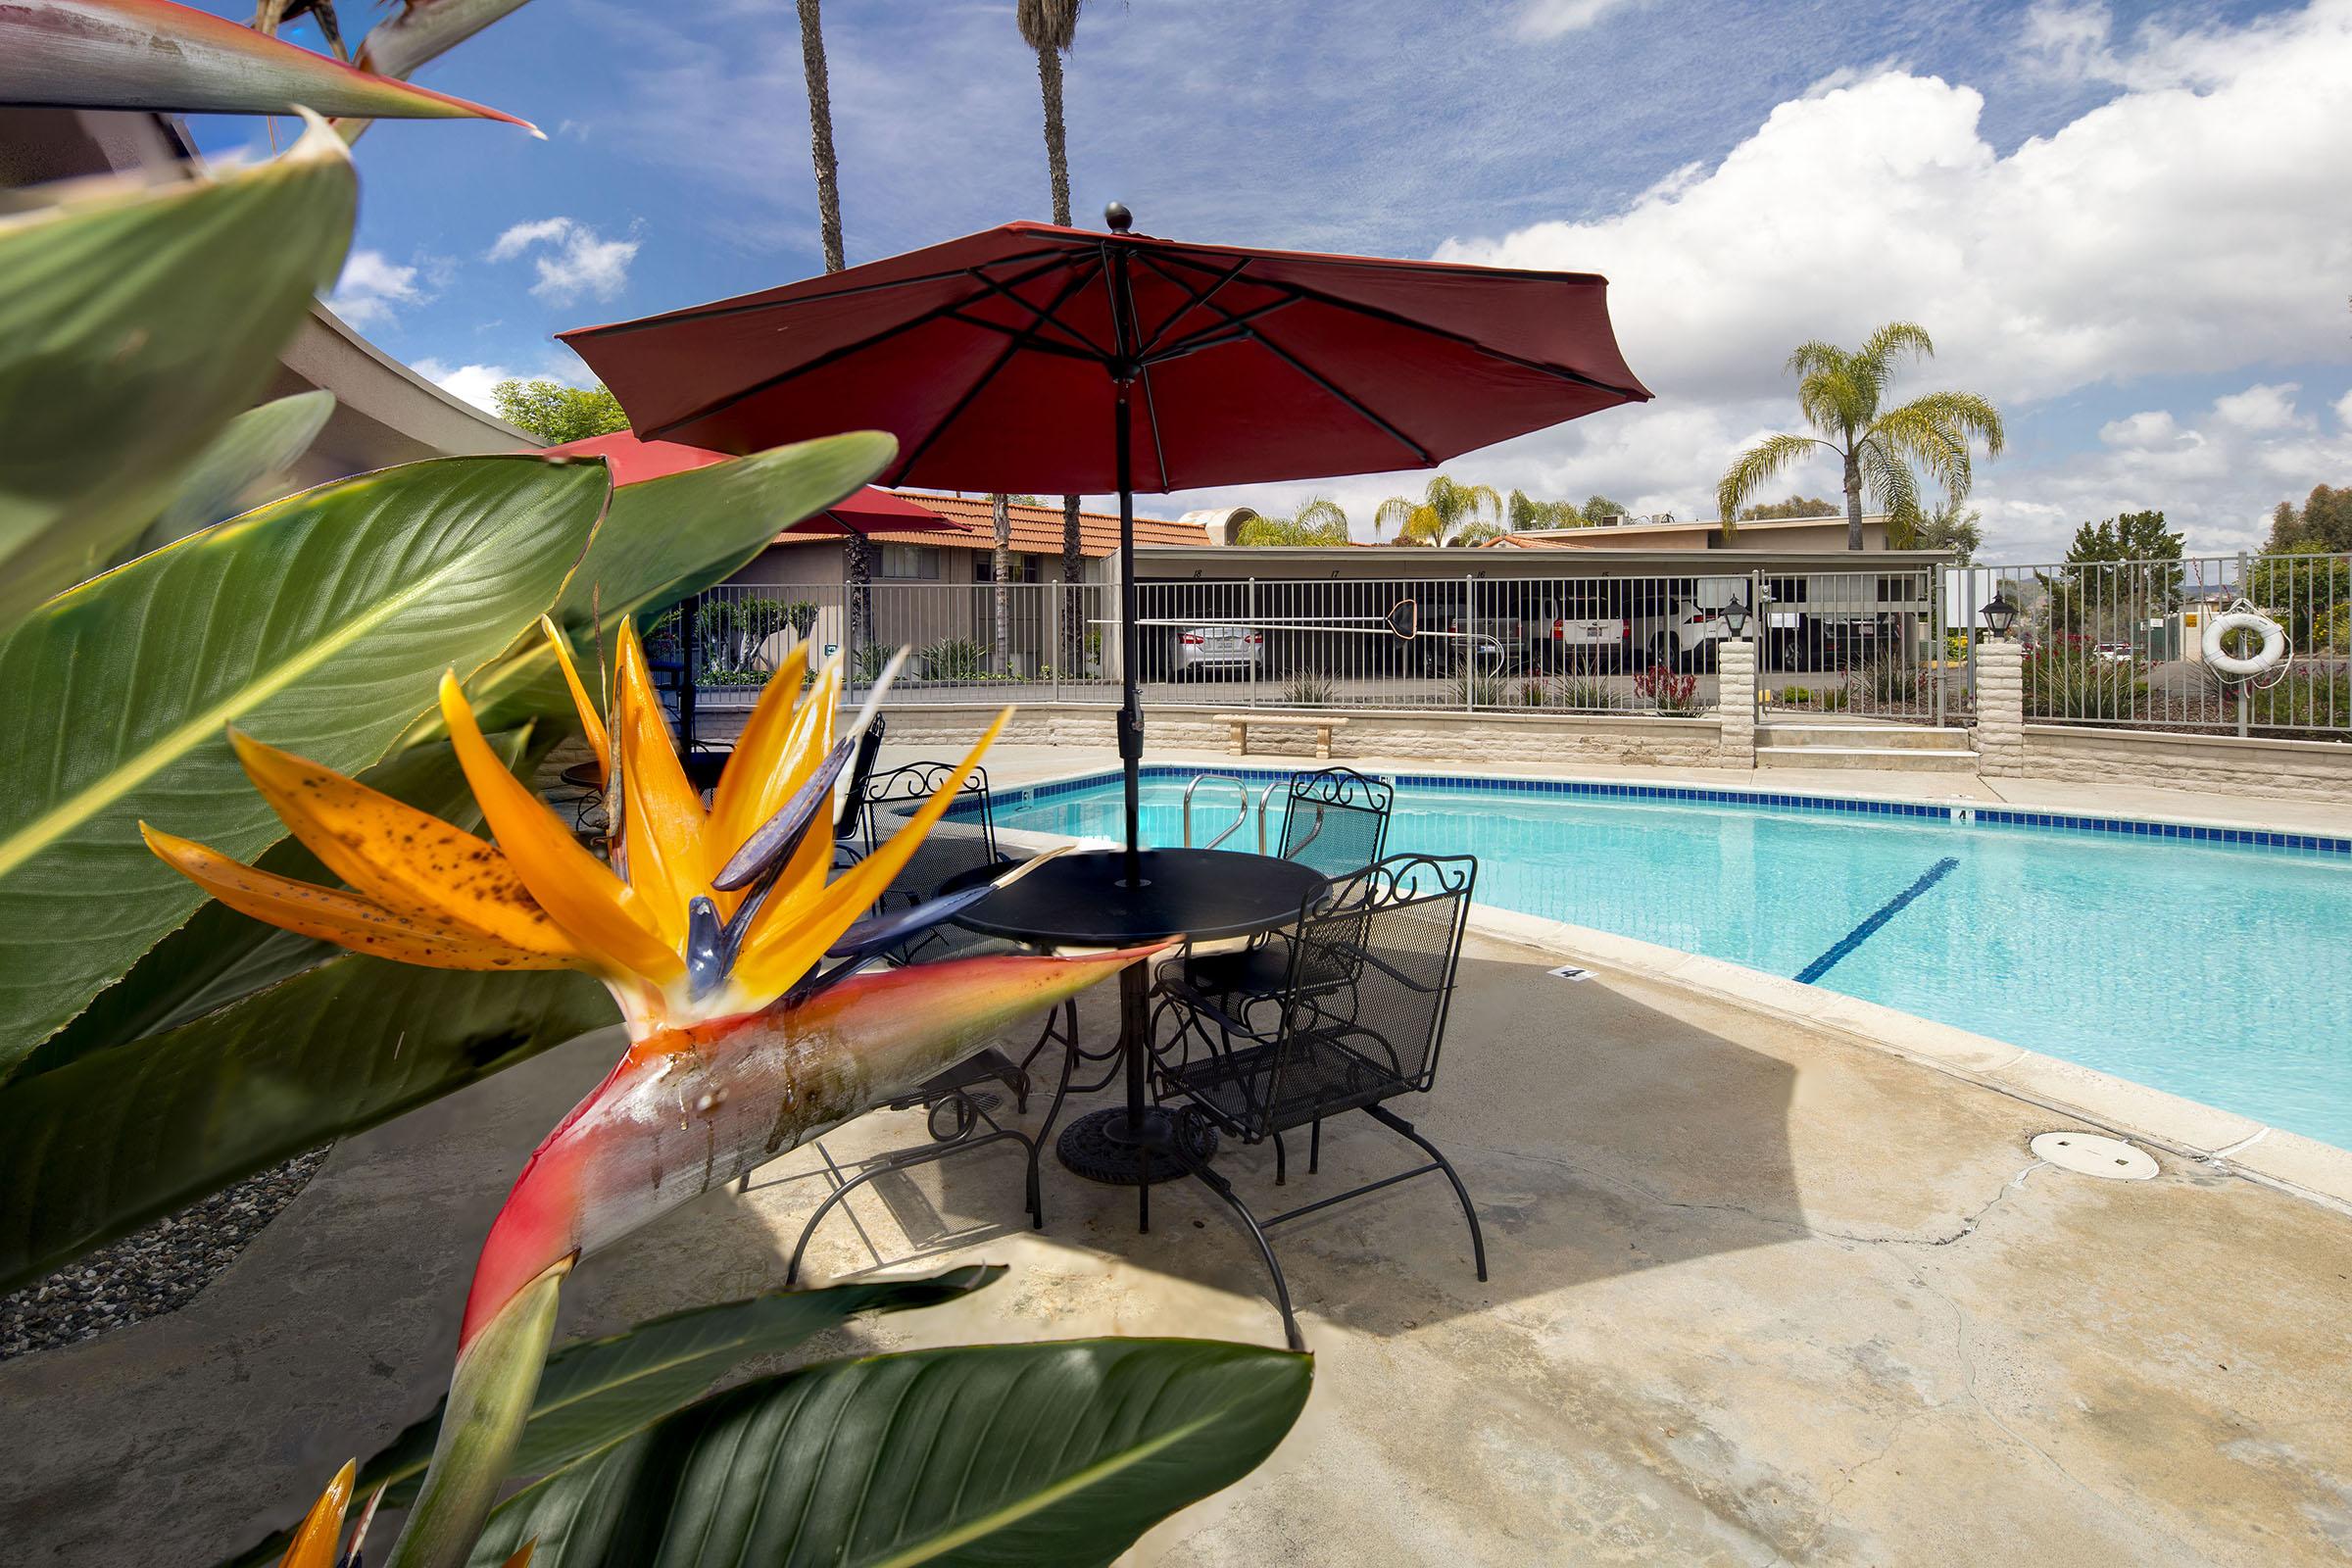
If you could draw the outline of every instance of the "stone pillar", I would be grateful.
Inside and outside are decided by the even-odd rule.
[[[1724,767],[1751,769],[1755,766],[1756,648],[1752,641],[1726,638],[1715,645],[1718,684],[1717,713],[1721,721],[1720,763]]]
[[[1981,643],[1977,652],[1976,743],[1980,758],[1979,773],[1986,776],[2015,777],[2025,773],[2025,747],[2022,680],[2022,645],[2013,639],[1996,639]]]

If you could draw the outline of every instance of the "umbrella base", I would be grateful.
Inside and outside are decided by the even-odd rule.
[[[1183,1176],[1214,1156],[1218,1143],[1216,1131],[1194,1118],[1181,1119],[1162,1107],[1147,1107],[1133,1127],[1126,1106],[1112,1106],[1090,1113],[1071,1122],[1057,1139],[1056,1153],[1064,1167],[1090,1180],[1112,1185],[1148,1185]]]

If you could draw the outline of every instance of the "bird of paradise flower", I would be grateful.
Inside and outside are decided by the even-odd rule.
[[[493,844],[328,769],[237,733],[231,739],[247,774],[293,834],[349,886],[332,889],[274,875],[142,823],[152,850],[225,905],[262,920],[366,954],[427,966],[471,969],[580,968],[600,977],[619,1004],[630,1046],[604,1080],[540,1142],[492,1225],[469,1289],[448,1404],[425,1480],[390,1560],[392,1568],[463,1563],[506,1476],[553,1331],[559,1284],[578,1257],[948,1067],[1014,1018],[1053,1004],[1149,954],[1141,949],[1063,957],[1003,956],[874,969],[876,958],[986,893],[986,887],[883,915],[870,912],[1011,716],[1005,709],[929,801],[868,858],[833,877],[832,807],[837,784],[902,658],[881,675],[858,717],[835,735],[843,678],[838,655],[810,676],[806,642],[778,662],[706,808],[679,760],[638,637],[624,627],[618,645],[609,731],[555,625],[542,620],[603,772],[612,818],[610,865],[590,851],[493,752],[454,676],[443,676],[438,703]]]

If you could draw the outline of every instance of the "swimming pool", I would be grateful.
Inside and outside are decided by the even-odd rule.
[[[1710,790],[1398,775],[1390,849],[1479,856],[1478,901],[1720,958],[1958,1026],[2352,1149],[2352,841],[2044,814],[1957,805],[1869,802]],[[999,826],[1087,837],[1118,836],[1121,793],[1114,774],[999,792]],[[1178,844],[1185,771],[1146,769],[1143,829],[1150,844]],[[1232,790],[1203,787],[1195,810],[1196,839],[1204,841],[1232,818]],[[1279,774],[1247,769],[1253,792]]]

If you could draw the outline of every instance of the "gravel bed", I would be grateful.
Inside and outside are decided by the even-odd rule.
[[[196,1298],[304,1188],[323,1163],[328,1150],[322,1147],[238,1182],[136,1233],[80,1257],[46,1278],[0,1298],[0,1361],[85,1340],[119,1327],[174,1310]]]

